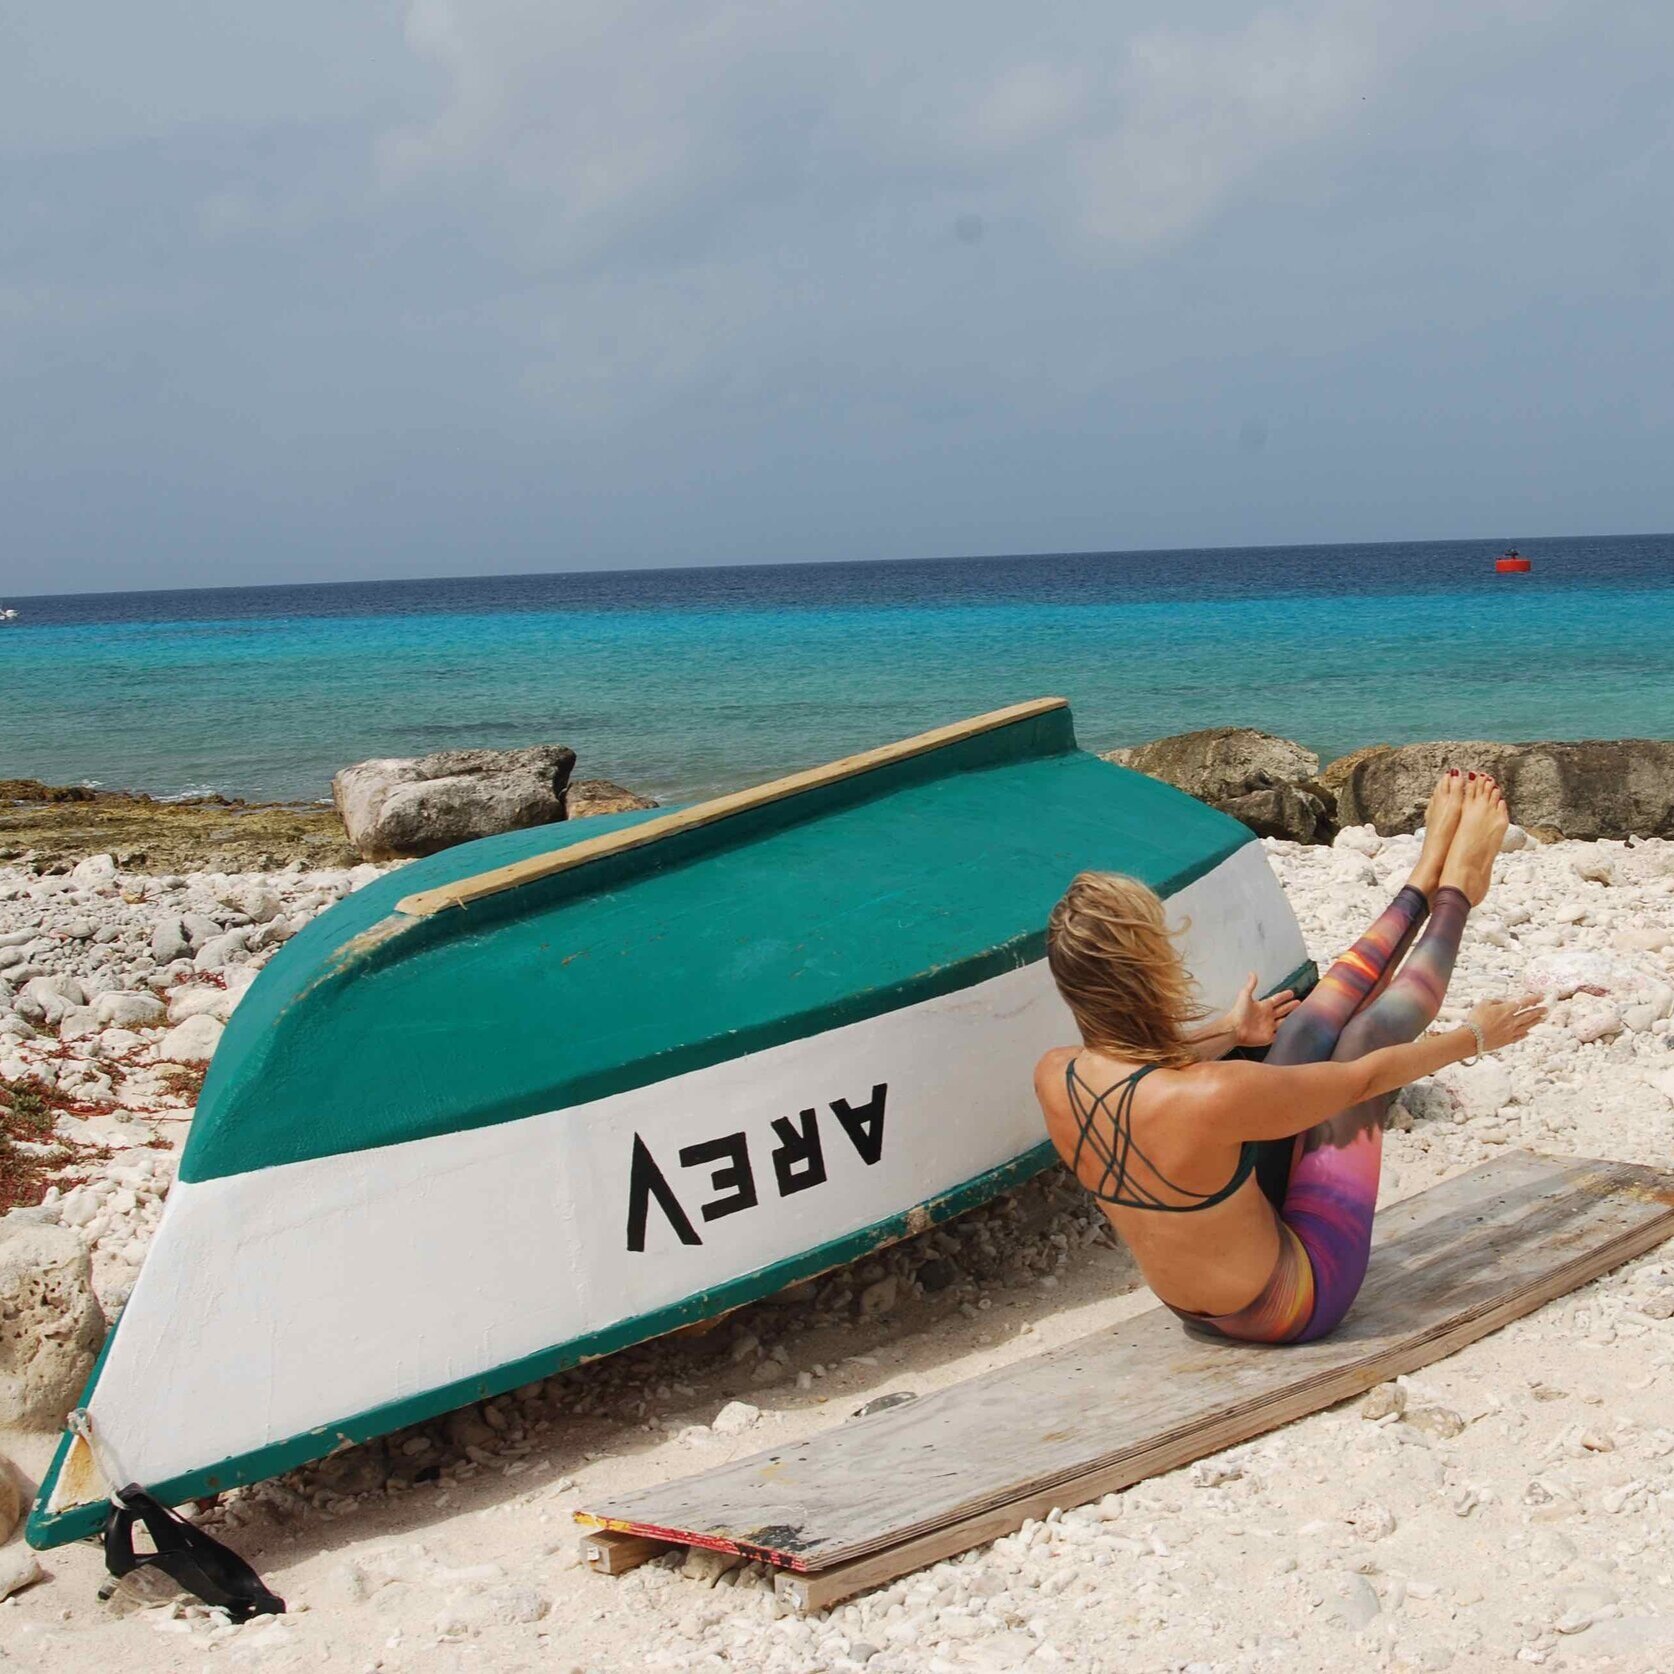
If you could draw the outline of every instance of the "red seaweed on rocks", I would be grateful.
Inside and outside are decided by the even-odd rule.
[[[83,1183],[86,1177],[64,1173],[76,1163],[106,1160],[111,1153],[105,1147],[68,1141],[54,1132],[54,1112],[72,1104],[63,1095],[35,1080],[0,1081],[0,1214],[19,1207],[32,1207],[40,1203],[47,1189],[54,1184],[66,1189]]]

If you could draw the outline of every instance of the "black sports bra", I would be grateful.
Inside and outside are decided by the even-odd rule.
[[[1258,1141],[1243,1142],[1237,1167],[1227,1184],[1211,1194],[1200,1194],[1171,1182],[1134,1142],[1131,1129],[1131,1106],[1138,1083],[1157,1066],[1145,1065],[1099,1095],[1078,1075],[1074,1058],[1066,1067],[1066,1090],[1080,1130],[1070,1166],[1073,1173],[1104,1204],[1117,1207],[1168,1212],[1190,1212],[1211,1207],[1227,1199],[1243,1185],[1255,1169],[1260,1148]],[[1129,1161],[1139,1161],[1164,1188],[1189,1201],[1174,1203],[1162,1201],[1158,1194],[1132,1181]],[[1080,1173],[1083,1151],[1090,1150],[1103,1169],[1096,1184],[1089,1185]],[[1111,1119],[1111,1136],[1108,1142],[1094,1130],[1095,1119],[1101,1112]],[[1108,1102],[1117,1094],[1115,1106]]]

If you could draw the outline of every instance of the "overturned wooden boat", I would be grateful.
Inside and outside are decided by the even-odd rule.
[[[1188,921],[1184,949],[1208,1004],[1225,1005],[1252,968],[1267,991],[1308,978],[1301,933],[1258,841],[1245,827],[1165,785],[1080,752],[1062,699],[1020,705],[684,810],[629,813],[484,839],[410,865],[370,885],[311,924],[277,954],[234,1014],[210,1071],[162,1224],[87,1394],[83,1434],[64,1438],[28,1529],[46,1547],[96,1530],[111,1490],[135,1482],[170,1504],[260,1478],[742,1304],[969,1208],[1050,1162],[1029,1080],[1036,1055],[1074,1035],[1043,963],[1047,911],[1078,869],[1120,869],[1146,880]]]

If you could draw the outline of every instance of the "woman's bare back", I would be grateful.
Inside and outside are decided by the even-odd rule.
[[[1036,1090],[1054,1146],[1133,1253],[1149,1286],[1164,1300],[1189,1313],[1228,1314],[1242,1308],[1261,1290],[1279,1257],[1280,1235],[1277,1218],[1252,1173],[1229,1196],[1203,1207],[1200,1201],[1218,1195],[1240,1171],[1244,1147],[1204,1128],[1196,1079],[1214,1071],[1211,1064],[1151,1070],[1086,1049],[1063,1048],[1046,1053],[1036,1070]]]

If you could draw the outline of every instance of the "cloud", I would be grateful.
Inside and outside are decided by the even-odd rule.
[[[1376,47],[1384,9],[1333,4],[1308,16],[1264,11],[1242,27],[1218,32],[1172,28],[1149,31],[1131,40],[1116,79],[1110,124],[1075,148],[1074,168],[1083,223],[1093,237],[1128,252],[1165,249],[1211,219],[1235,188],[1295,148],[1352,125],[1365,89],[1394,66]]]
[[[314,0],[262,15],[260,38],[177,0],[144,11],[100,0],[81,10],[23,8],[0,61],[0,154],[27,161],[0,172],[0,365],[7,371],[0,481],[18,551],[65,553],[90,576],[203,552],[201,579],[225,579],[223,530],[249,577],[357,569],[605,563],[1269,539],[1462,529],[1522,494],[1572,528],[1664,522],[1669,390],[1643,372],[1670,351],[1674,234],[1663,210],[1674,78],[1674,11],[1615,0],[1123,0],[886,5],[879,0],[381,0],[352,14]]]
[[[649,244],[661,255],[714,249],[746,234],[764,207],[812,200],[852,226],[889,205],[968,200],[964,209],[1034,221],[1055,238],[1076,234],[1104,253],[1130,256],[1174,244],[1211,219],[1237,185],[1295,147],[1353,121],[1361,92],[1380,65],[1374,42],[1394,6],[1327,5],[1296,12],[1231,10],[1223,29],[1148,21],[1144,7],[1069,6],[1057,41],[1019,61],[1015,11],[972,6],[953,25],[894,7],[748,6],[725,0],[627,0],[553,8],[528,0],[413,0],[407,41],[445,75],[448,96],[432,118],[389,131],[379,149],[387,180],[401,188],[450,177],[498,194],[522,218],[521,234],[550,261],[583,262]]]

